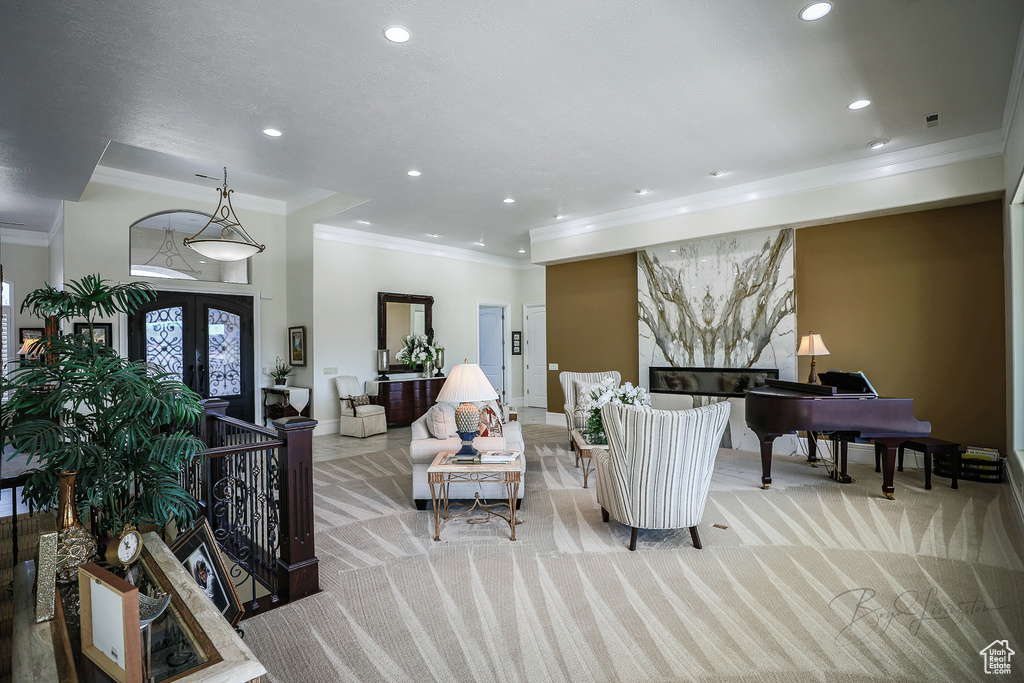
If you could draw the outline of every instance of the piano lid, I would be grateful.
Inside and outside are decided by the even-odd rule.
[[[823,385],[835,387],[838,393],[849,394],[865,394],[874,397],[878,396],[877,392],[868,380],[862,371],[854,372],[843,372],[831,370],[818,375],[819,379]]]

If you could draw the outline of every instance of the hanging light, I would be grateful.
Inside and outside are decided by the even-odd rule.
[[[265,246],[254,241],[242,227],[233,210],[230,197],[234,190],[228,190],[227,179],[227,170],[224,166],[224,185],[219,189],[220,199],[216,210],[206,225],[197,234],[183,240],[184,244],[201,255],[220,261],[236,261],[245,259],[265,250]],[[221,231],[219,237],[208,236],[202,237],[204,231],[212,226]]]

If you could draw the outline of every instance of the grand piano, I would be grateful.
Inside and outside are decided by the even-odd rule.
[[[828,372],[820,375],[821,385],[769,379],[766,386],[745,391],[745,413],[747,426],[757,435],[760,442],[762,466],[762,488],[767,489],[772,484],[771,465],[773,442],[778,436],[803,430],[808,432],[808,460],[815,462],[816,434],[827,433],[837,447],[834,477],[845,484],[852,480],[847,473],[847,444],[858,437],[872,439],[878,454],[884,453],[882,494],[893,500],[893,478],[897,449],[905,440],[930,434],[930,423],[914,419],[912,398],[880,398],[861,373]]]

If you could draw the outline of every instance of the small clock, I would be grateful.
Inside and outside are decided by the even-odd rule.
[[[141,534],[131,525],[127,525],[124,529],[111,540],[107,548],[105,556],[107,561],[110,565],[119,564],[126,566],[136,561],[141,554],[143,543]]]

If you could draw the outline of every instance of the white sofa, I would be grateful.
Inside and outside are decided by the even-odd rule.
[[[409,452],[412,468],[412,496],[418,510],[426,510],[432,502],[427,476],[427,469],[439,452],[447,450],[458,451],[461,447],[461,439],[457,436],[442,439],[432,437],[427,426],[429,411],[411,424],[411,440]],[[519,459],[521,470],[524,474],[519,487],[517,498],[520,506],[524,495],[526,469],[523,437],[520,422],[513,421],[503,424],[503,435],[494,437],[475,437],[473,446],[478,450],[516,450],[524,453]],[[469,483],[451,483],[449,497],[456,500],[471,499],[478,493],[489,501],[507,500],[507,490],[503,482]]]

